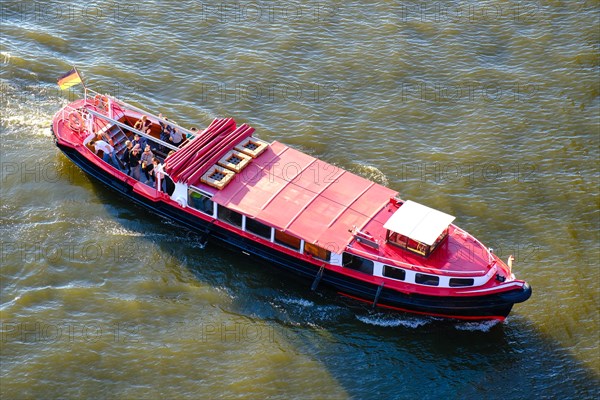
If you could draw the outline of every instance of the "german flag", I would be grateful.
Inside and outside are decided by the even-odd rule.
[[[82,80],[76,68],[74,68],[62,76],[58,79],[58,84],[61,90],[67,89],[82,82]]]

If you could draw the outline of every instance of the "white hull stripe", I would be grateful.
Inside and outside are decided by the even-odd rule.
[[[524,283],[522,282],[512,282],[507,284],[498,286],[491,288],[490,288],[475,290],[466,291],[456,292],[461,294],[466,293],[476,293],[483,292],[496,291],[502,289],[513,287],[523,287]]]

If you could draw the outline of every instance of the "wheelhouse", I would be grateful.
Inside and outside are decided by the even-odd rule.
[[[425,257],[431,255],[447,236],[449,227],[455,217],[413,201],[409,200],[401,204],[399,208],[384,225],[384,229],[386,229],[386,242],[402,248]]]

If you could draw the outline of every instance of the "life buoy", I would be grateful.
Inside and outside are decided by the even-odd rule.
[[[84,125],[84,121],[82,116],[78,111],[74,111],[70,113],[68,118],[69,122],[69,127],[73,130],[80,132],[82,129]]]
[[[107,97],[103,95],[97,94],[94,98],[94,104],[97,109],[103,112],[107,112],[109,106],[108,99]]]

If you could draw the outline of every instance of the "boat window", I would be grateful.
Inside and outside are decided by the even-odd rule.
[[[446,228],[438,237],[434,243],[434,244],[430,246],[429,253],[433,253],[433,252],[448,235],[448,228]]]
[[[430,247],[422,243],[409,238],[406,236],[399,234],[395,232],[388,231],[388,242],[395,245],[406,249],[421,255],[426,256],[430,255]]]
[[[415,277],[415,282],[418,284],[428,285],[433,286],[437,286],[439,283],[439,277],[437,276],[425,274],[417,273]]]
[[[277,230],[275,232],[275,242],[284,246],[291,248],[295,250],[300,251],[301,245],[301,240],[291,235],[281,231]]]
[[[407,244],[407,248],[412,251],[425,256],[428,255],[429,250],[429,246],[426,245],[420,242],[410,239],[409,239]]]
[[[393,266],[384,265],[383,271],[383,275],[390,278],[404,281],[406,277],[406,271],[403,269],[392,267]]]
[[[304,253],[307,254],[311,255],[316,258],[326,261],[328,261],[331,253],[327,250],[318,246],[309,243],[305,243],[304,248]]]
[[[246,231],[268,239],[272,238],[271,237],[271,227],[268,226],[260,222],[250,218],[246,218]]]
[[[405,236],[397,233],[396,232],[388,231],[389,232],[388,241],[403,248],[406,248],[408,237]]]
[[[473,286],[474,284],[474,279],[470,278],[451,278],[449,284],[450,287],[456,287]]]
[[[242,226],[242,215],[234,211],[233,211],[219,205],[218,210],[218,219],[233,225],[240,227]]]
[[[448,228],[446,228],[438,237],[432,246],[432,248],[438,247],[437,246],[448,234]]]
[[[373,274],[374,265],[373,261],[365,258],[350,254],[345,252],[342,259],[343,265],[345,267],[365,273],[371,275]]]
[[[207,214],[213,215],[213,203],[208,196],[202,194],[192,189],[188,189],[188,205],[193,208]]]

